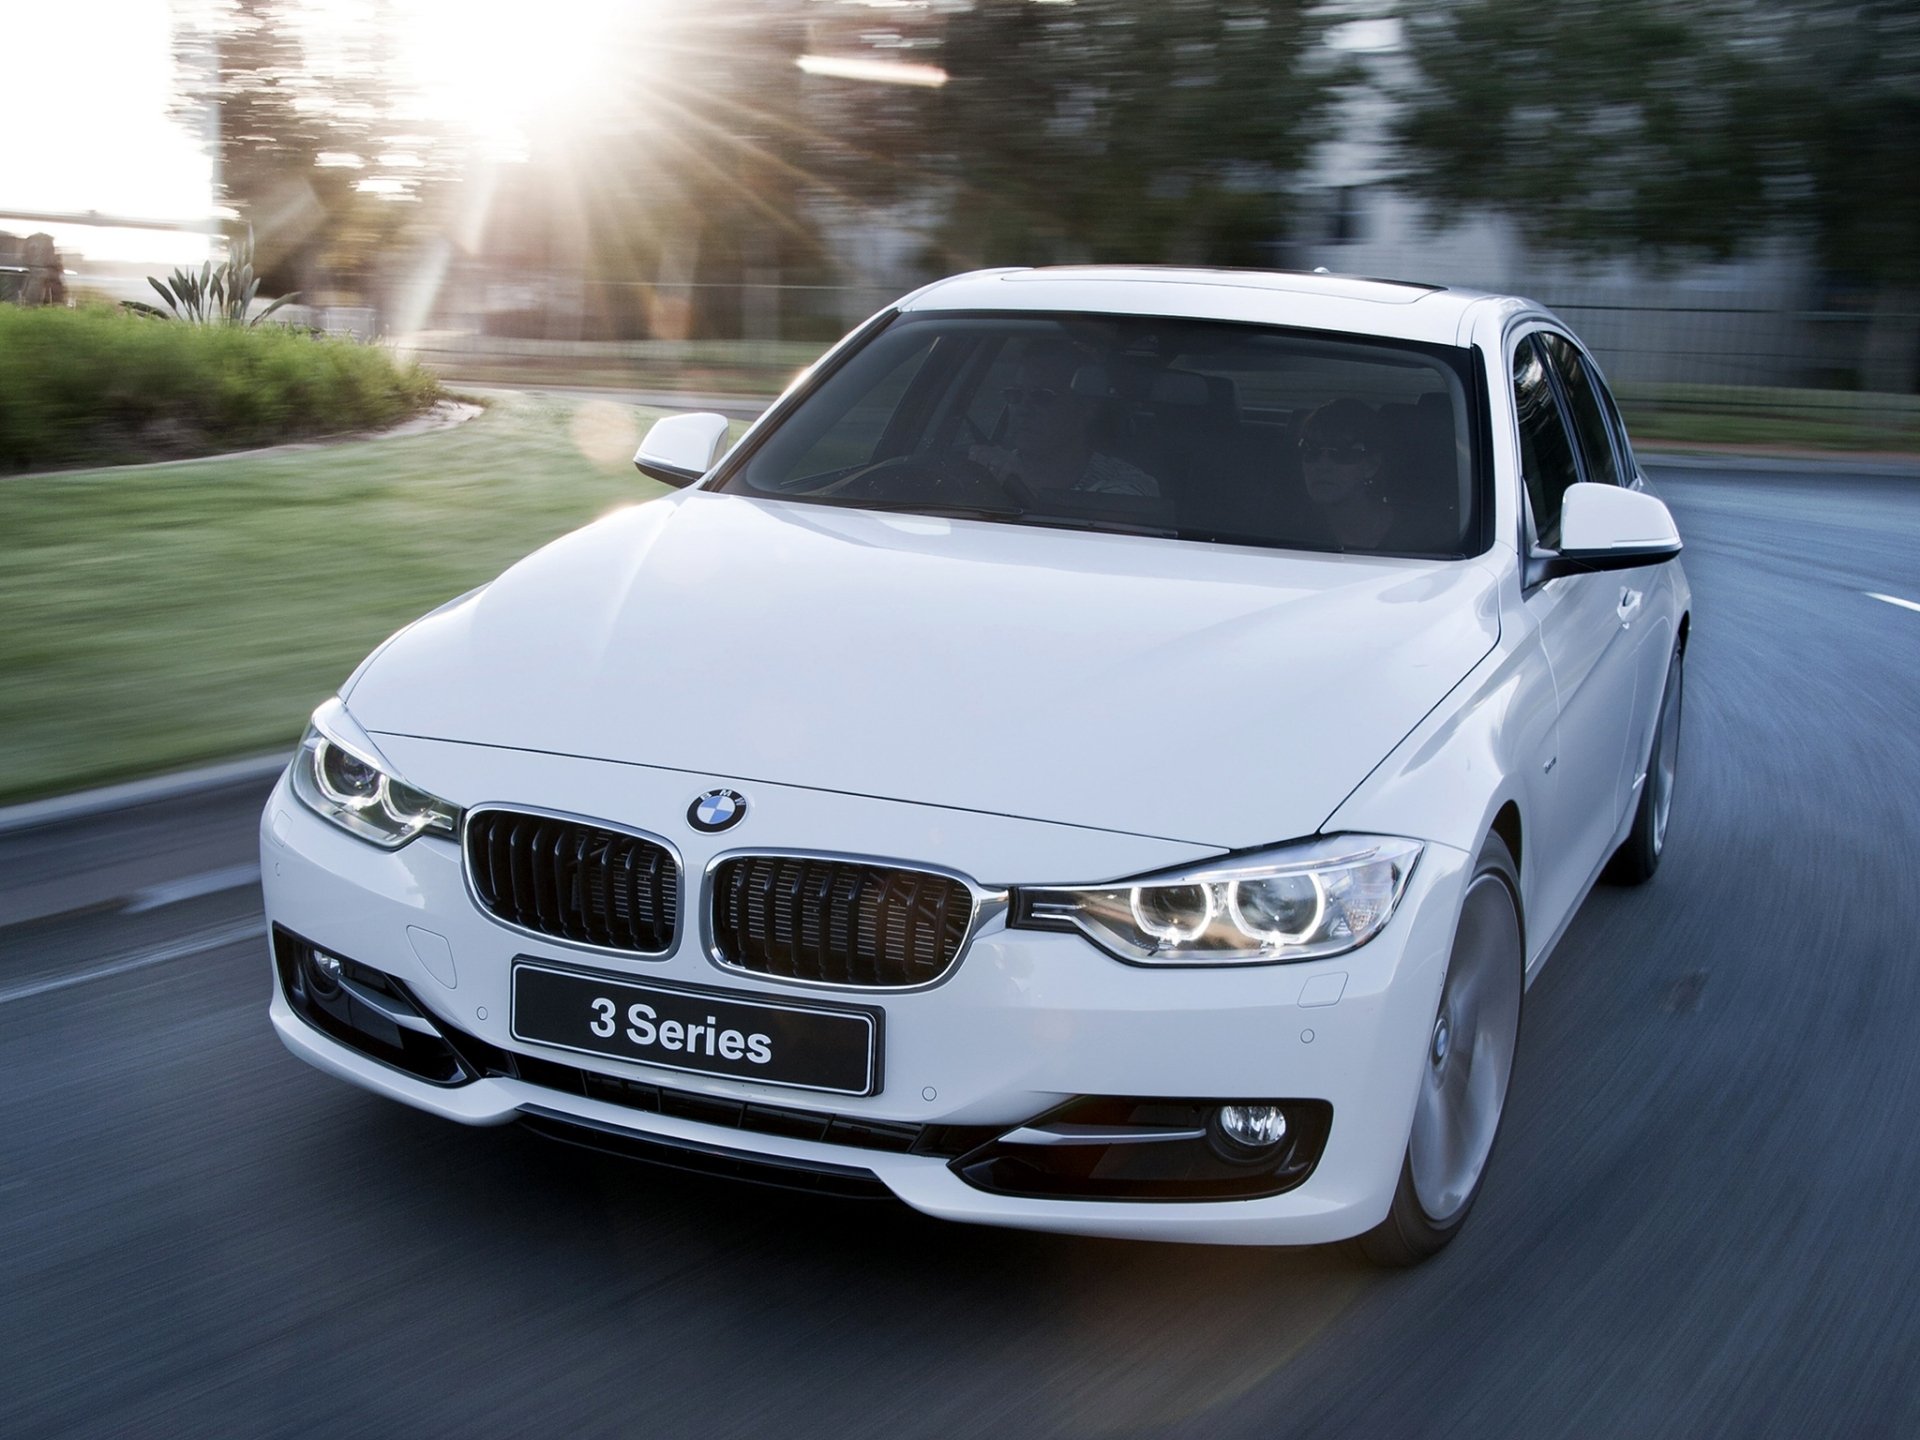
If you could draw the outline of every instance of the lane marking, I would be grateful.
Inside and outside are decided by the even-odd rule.
[[[268,931],[264,917],[255,917],[191,935],[165,946],[116,959],[88,970],[0,990],[0,1005],[57,992],[94,981],[197,956],[213,950],[264,937]]]
[[[211,895],[257,883],[260,877],[259,863],[254,861],[145,888],[134,893],[123,907],[123,913],[131,915],[141,913],[185,900]]]
[[[1920,602],[1919,602],[1877,592],[1861,592],[1872,598],[1896,606],[1905,608],[1913,611],[1920,612]]]

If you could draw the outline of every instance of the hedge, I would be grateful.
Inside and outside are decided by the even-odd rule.
[[[391,425],[431,405],[440,392],[429,372],[381,347],[274,327],[203,326],[137,316],[105,307],[24,309],[0,304],[0,472],[179,458]]]

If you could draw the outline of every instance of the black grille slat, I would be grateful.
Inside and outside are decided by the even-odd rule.
[[[474,869],[476,884],[487,907],[498,911],[505,888],[502,882],[501,868],[505,859],[500,847],[489,838],[480,851],[483,862],[475,864]],[[491,815],[469,822],[490,837],[497,833],[497,824]]]
[[[856,935],[859,913],[858,901],[864,877],[849,868],[834,876],[832,908],[828,914],[832,938],[834,963],[838,973],[831,978],[852,982]]]
[[[657,843],[583,822],[504,811],[488,811],[469,818],[466,833],[467,862],[475,893],[483,907],[514,925],[568,941],[637,953],[661,953],[674,945],[677,914],[678,867],[669,851]]]
[[[557,933],[557,921],[548,888],[552,878],[551,871],[546,862],[546,851],[552,827],[542,820],[533,826],[527,840],[529,885],[528,894],[531,901],[532,917],[536,927],[548,933]]]
[[[971,894],[962,882],[933,872],[812,857],[750,856],[723,861],[713,882],[714,936],[724,962],[748,971],[785,978],[880,988],[910,986],[937,980],[956,962],[972,911]]]
[[[640,884],[636,867],[642,852],[640,846],[628,845],[625,849],[621,870],[621,893],[628,944],[632,948],[641,948],[641,908],[637,900]]]
[[[509,828],[507,837],[509,878],[508,903],[512,908],[509,917],[520,924],[535,928],[532,907],[532,870],[529,860],[531,845],[531,832],[537,823],[529,818],[517,817]]]
[[[571,884],[576,895],[584,937],[589,943],[605,946],[610,939],[605,921],[608,910],[605,861],[608,845],[583,829],[574,835]],[[589,850],[598,850],[595,859],[601,863],[587,865]]]
[[[561,861],[561,846],[566,831],[560,824],[544,825],[540,831],[537,854],[540,872],[546,876],[548,883],[545,889],[535,888],[542,901],[541,918],[552,932],[569,939],[576,939],[565,899],[566,889]]]
[[[544,821],[536,821],[525,830],[524,842],[527,884],[521,894],[526,919],[522,922],[547,933],[553,933],[547,918],[545,890],[549,875],[541,859],[548,828]]]

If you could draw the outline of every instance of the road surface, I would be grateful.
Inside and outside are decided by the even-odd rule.
[[[1666,865],[1648,888],[1595,893],[1527,1000],[1513,1101],[1487,1190],[1461,1242],[1418,1272],[1378,1274],[1338,1251],[1258,1252],[1085,1241],[948,1226],[890,1204],[827,1201],[647,1170],[502,1130],[464,1130],[342,1086],[288,1057],[270,1030],[253,835],[263,784],[0,838],[0,1435],[827,1436],[1912,1436],[1920,1433],[1920,821],[1920,607],[1920,541],[1920,483],[1886,476],[1801,475],[1721,467],[1657,472],[1686,537],[1696,601],[1679,794]]]

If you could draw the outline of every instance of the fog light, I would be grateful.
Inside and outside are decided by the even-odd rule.
[[[343,966],[340,958],[315,949],[309,951],[306,958],[305,973],[309,988],[317,998],[330,999],[340,994]]]
[[[1216,1113],[1220,1133],[1234,1145],[1249,1151],[1266,1151],[1278,1146],[1288,1138],[1288,1127],[1284,1111],[1277,1105],[1238,1104],[1222,1106]]]

